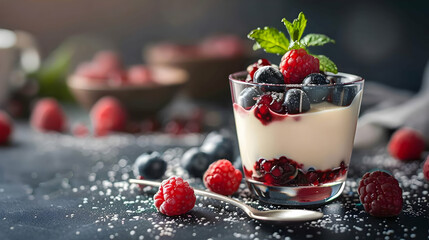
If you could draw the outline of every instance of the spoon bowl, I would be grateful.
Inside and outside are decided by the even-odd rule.
[[[323,213],[316,211],[301,209],[283,209],[273,210],[261,211],[249,206],[242,202],[232,198],[211,192],[202,190],[194,189],[194,193],[197,195],[203,196],[230,203],[231,204],[242,209],[249,217],[262,221],[273,222],[299,222],[310,221],[319,219],[323,217]],[[155,187],[158,187],[162,184],[159,182],[146,180],[130,179],[129,181],[130,183],[147,185]]]
[[[288,222],[294,222],[309,221],[318,219],[322,217],[323,217],[323,213],[314,211],[299,209],[281,209],[277,210],[273,210],[263,211],[252,212],[252,218],[257,219],[263,221]]]

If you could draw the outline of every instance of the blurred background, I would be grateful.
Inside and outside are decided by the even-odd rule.
[[[429,53],[429,1],[359,1],[275,0],[265,1],[253,0],[215,1],[185,0],[181,1],[117,0],[63,0],[59,1],[43,0],[0,1],[0,29],[24,31],[25,44],[36,44],[41,57],[41,66],[29,66],[22,81],[22,73],[11,72],[12,66],[19,60],[18,54],[8,56],[0,51],[0,61],[5,69],[0,69],[0,107],[7,110],[13,117],[28,116],[36,97],[53,97],[63,102],[76,101],[88,111],[102,96],[114,96],[132,116],[159,118],[160,109],[172,116],[172,109],[186,116],[201,116],[200,110],[207,107],[188,107],[193,103],[207,100],[214,105],[231,106],[227,77],[230,73],[243,70],[259,58],[265,58],[278,65],[281,57],[260,51],[251,51],[252,41],[246,38],[247,34],[257,27],[272,26],[287,32],[280,20],[284,17],[291,20],[302,10],[309,21],[305,33],[323,33],[336,40],[336,44],[328,44],[320,48],[311,49],[312,53],[326,55],[336,63],[340,71],[359,75],[369,81],[416,93],[420,88]],[[182,84],[186,90],[179,103],[188,102],[187,111],[174,102],[176,93],[182,93]],[[0,45],[7,43],[6,37],[0,35]],[[106,54],[96,55],[102,50],[114,50]],[[158,66],[174,67],[166,70]],[[170,110],[164,110],[168,104]]]
[[[152,1],[146,0],[129,0],[125,1],[113,0],[63,0],[59,1],[43,0],[15,0],[0,2],[0,28],[24,30],[34,34],[41,49],[43,56],[47,56],[65,40],[74,35],[88,34],[109,40],[122,54],[126,65],[141,62],[141,48],[150,43],[168,40],[186,43],[194,42],[209,35],[221,33],[232,33],[244,38],[249,31],[259,26],[272,26],[282,29],[281,18],[294,19],[300,11],[304,12],[309,20],[306,33],[314,32],[323,33],[335,39],[337,43],[316,50],[333,59],[341,71],[361,75],[367,80],[380,82],[393,86],[418,91],[424,67],[428,59],[429,47],[429,1],[401,1],[397,0],[365,1],[272,0],[268,1],[250,0],[222,1],[208,0],[204,1],[194,0],[173,1],[165,0]],[[267,54],[266,57],[276,63],[278,58]]]

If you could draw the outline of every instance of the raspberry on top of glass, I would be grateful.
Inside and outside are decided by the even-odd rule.
[[[289,35],[289,40],[283,32],[271,27],[258,28],[249,33],[248,38],[255,40],[254,50],[263,49],[268,53],[282,55],[279,67],[264,59],[260,59],[248,67],[246,71],[230,75],[235,118],[241,155],[246,178],[268,185],[281,186],[316,186],[345,179],[350,160],[363,86],[363,79],[349,74],[339,73],[336,65],[327,56],[311,54],[307,48],[336,42],[324,34],[303,34],[308,21],[301,12],[293,22],[282,19]]]

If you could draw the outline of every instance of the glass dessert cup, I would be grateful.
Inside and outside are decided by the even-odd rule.
[[[235,122],[243,168],[248,186],[253,193],[262,201],[275,204],[288,205],[309,205],[325,203],[339,196],[343,190],[349,167],[356,127],[362,96],[364,81],[361,77],[343,73],[326,75],[331,83],[326,85],[272,84],[246,82],[247,72],[239,72],[229,76]],[[284,103],[285,94],[292,89],[299,89],[306,92],[292,102],[299,113],[292,114]]]

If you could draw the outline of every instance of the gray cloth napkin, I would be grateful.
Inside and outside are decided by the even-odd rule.
[[[362,109],[368,108],[360,118],[358,122],[355,140],[355,148],[371,147],[387,139],[389,130],[404,127],[410,127],[422,133],[428,145],[429,141],[429,61],[426,65],[423,76],[422,86],[419,92],[414,95],[412,93],[402,90],[390,88],[379,84],[368,82],[365,83],[364,95],[362,103]]]

